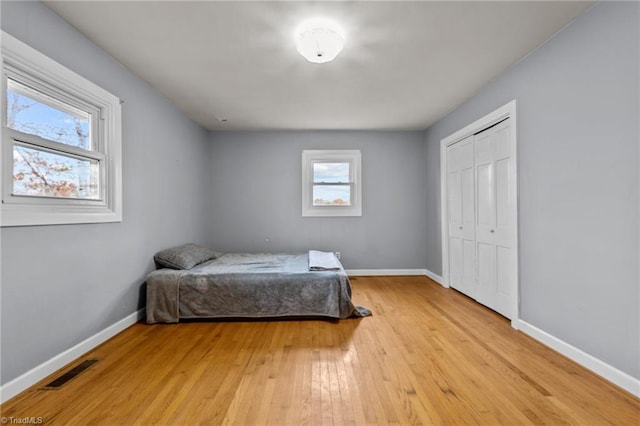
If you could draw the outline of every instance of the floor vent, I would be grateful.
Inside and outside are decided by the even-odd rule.
[[[99,361],[96,359],[89,359],[84,361],[69,371],[65,373],[51,382],[44,386],[42,389],[49,390],[54,390],[59,389],[71,380],[89,368],[94,364]]]

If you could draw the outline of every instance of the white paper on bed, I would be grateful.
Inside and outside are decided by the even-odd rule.
[[[309,255],[309,271],[332,271],[341,270],[342,266],[341,264],[333,252],[325,252],[314,250],[309,250],[308,257]]]

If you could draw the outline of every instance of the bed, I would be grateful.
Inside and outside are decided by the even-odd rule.
[[[372,314],[368,309],[354,305],[351,299],[351,286],[347,275],[339,261],[332,253],[312,251],[304,253],[219,253],[194,244],[188,244],[159,252],[154,257],[157,269],[149,274],[146,280],[147,290],[147,323],[177,323],[181,319],[265,318],[306,317],[337,319],[366,316]]]

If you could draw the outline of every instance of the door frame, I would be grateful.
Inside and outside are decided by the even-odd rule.
[[[520,281],[519,258],[519,236],[518,213],[519,198],[517,166],[518,162],[517,151],[517,134],[516,101],[515,99],[441,140],[440,151],[441,197],[441,233],[442,265],[442,286],[450,288],[449,275],[448,217],[447,170],[447,147],[465,138],[489,127],[505,119],[510,117],[510,141],[512,148],[512,165],[510,179],[514,186],[514,193],[515,199],[512,214],[515,219],[514,265],[516,269],[516,276],[515,293],[512,299],[514,316],[511,320],[511,326],[517,329],[520,315]]]

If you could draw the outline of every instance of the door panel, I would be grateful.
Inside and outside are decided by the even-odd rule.
[[[478,272],[478,283],[477,300],[481,303],[491,307],[493,296],[492,296],[495,292],[495,275],[494,271],[495,265],[495,257],[494,255],[495,249],[492,244],[488,244],[479,242],[477,244]]]
[[[493,165],[492,163],[478,165],[476,169],[477,171],[477,217],[478,225],[487,228],[493,227],[495,218],[494,206],[493,175]]]
[[[517,282],[513,252],[515,247],[514,184],[511,180],[512,170],[510,128],[510,123],[508,119],[477,135],[476,155],[477,208],[476,234],[478,265],[478,296],[477,300],[507,317],[512,318],[515,311],[515,302],[513,297],[516,293],[514,286]]]
[[[463,262],[464,260],[462,275],[461,285],[458,290],[474,299],[476,296],[476,266],[475,243],[471,240],[463,240]]]
[[[494,142],[494,148],[495,152],[493,156],[496,161],[503,158],[511,158],[511,150],[509,136],[510,129],[509,125],[508,120],[504,122],[497,125],[493,136]]]
[[[448,207],[449,217],[449,224],[450,232],[455,233],[458,228],[462,225],[462,200],[460,178],[460,171],[449,172],[448,179],[448,185],[449,203]]]
[[[489,130],[479,134],[475,136],[475,158],[476,164],[480,164],[490,162],[494,156],[493,154],[494,148],[493,141],[491,137],[493,135],[486,133],[491,131]]]
[[[472,136],[447,147],[447,175],[449,238],[449,285],[474,298],[476,285],[475,274],[475,206],[474,157],[473,138]]]
[[[474,225],[475,218],[474,191],[474,186],[473,165],[461,170],[461,181],[462,223],[465,228],[468,227],[470,230]]]
[[[507,158],[496,161],[496,226],[502,231],[508,231],[508,229],[511,224],[510,213],[511,196],[510,177],[510,158]]]
[[[497,256],[496,257],[496,270],[497,274],[496,279],[497,283],[496,290],[501,295],[510,296],[514,290],[514,284],[512,280],[511,266],[513,262],[513,250],[507,247],[497,246],[496,249]]]
[[[463,260],[462,239],[454,237],[449,239],[449,257],[450,271],[449,275],[450,285],[455,288],[462,286]]]

